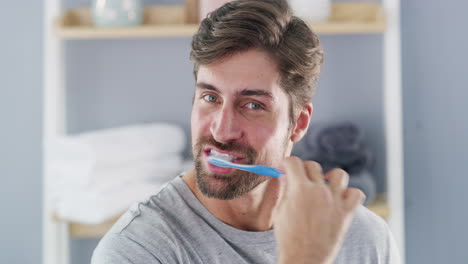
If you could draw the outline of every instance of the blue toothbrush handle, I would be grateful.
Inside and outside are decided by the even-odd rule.
[[[260,165],[253,165],[248,167],[246,166],[237,166],[233,164],[230,164],[230,166],[238,169],[247,171],[251,172],[265,176],[273,177],[277,178],[280,177],[281,174],[285,174],[284,173],[274,168],[268,166]]]
[[[278,178],[284,173],[274,168],[268,166],[262,165],[240,165],[225,161],[214,158],[212,158],[208,160],[208,161],[213,164],[218,166],[225,167],[229,167],[238,169],[266,176]],[[330,183],[326,180],[324,180],[324,183],[326,184]]]
[[[284,173],[274,168],[262,165],[256,165],[255,167],[249,168],[250,171],[261,175],[278,178],[279,177]]]
[[[212,164],[223,167],[229,167],[238,169],[251,172],[262,175],[271,177],[275,177],[278,178],[283,172],[271,167],[263,165],[240,165],[229,162],[214,158],[209,158],[210,159],[208,161]]]

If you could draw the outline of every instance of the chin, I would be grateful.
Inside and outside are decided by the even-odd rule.
[[[214,174],[202,169],[196,169],[196,176],[197,186],[201,193],[207,197],[223,200],[230,200],[238,198],[248,193],[261,183],[267,180],[267,177],[237,170],[229,174]]]

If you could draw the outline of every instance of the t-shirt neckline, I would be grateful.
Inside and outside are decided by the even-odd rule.
[[[178,175],[172,182],[173,185],[185,201],[189,207],[193,209],[199,216],[203,218],[221,234],[224,237],[229,240],[239,242],[253,244],[258,244],[271,243],[275,241],[274,234],[274,230],[262,231],[246,231],[235,228],[221,221],[209,212],[207,208],[202,204],[187,185],[182,178],[182,175]]]

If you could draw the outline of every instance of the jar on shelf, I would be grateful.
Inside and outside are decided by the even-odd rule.
[[[331,0],[288,0],[289,3],[294,15],[299,17],[303,19],[308,22],[321,22],[326,21],[329,17],[331,13]]]
[[[93,0],[92,9],[93,22],[96,26],[101,27],[124,26],[133,26],[137,25],[142,24],[144,8],[141,0]]]

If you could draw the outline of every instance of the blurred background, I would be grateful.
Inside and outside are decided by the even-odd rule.
[[[406,263],[468,263],[468,229],[464,226],[468,215],[465,203],[468,199],[468,174],[464,166],[468,163],[467,147],[468,119],[464,102],[468,96],[468,70],[466,64],[468,57],[468,36],[465,29],[468,6],[467,1],[403,0],[400,8],[403,122],[405,241]],[[191,101],[194,83],[189,55],[191,37],[187,35],[183,37],[68,40],[64,40],[64,63],[67,133],[74,134],[135,124],[162,122],[177,125],[188,136],[181,157],[189,159],[189,136]],[[41,1],[8,1],[2,3],[0,64],[2,88],[0,99],[0,169],[4,180],[0,187],[1,212],[0,229],[0,263],[41,263],[43,256],[43,194],[44,64],[44,29],[45,3]],[[385,135],[383,119],[383,38],[382,34],[319,35],[325,50],[325,63],[314,102],[313,126],[333,122],[351,121],[364,132],[366,145],[372,154],[372,165],[368,169],[375,182],[375,192],[386,192],[385,149]],[[88,238],[70,237],[70,259],[73,264],[89,263],[92,252],[100,237]],[[61,0],[62,9],[90,7],[92,0]],[[143,1],[144,5],[183,4],[183,0]]]

